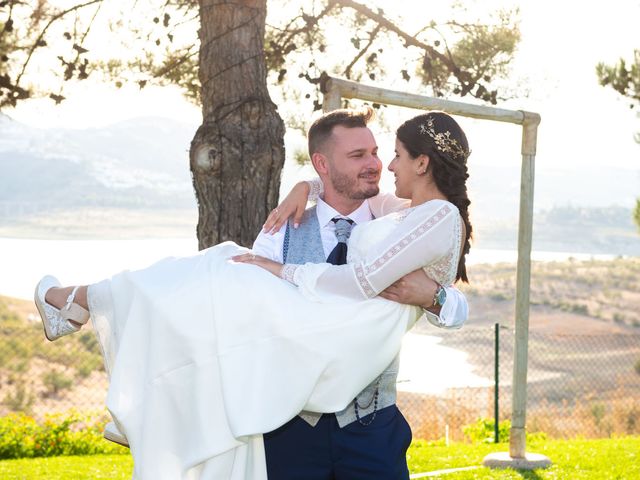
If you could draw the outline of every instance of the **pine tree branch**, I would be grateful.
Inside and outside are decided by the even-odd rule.
[[[32,56],[35,50],[43,39],[46,32],[52,24],[61,18],[72,12],[91,5],[102,2],[104,0],[91,0],[85,3],[76,5],[53,16],[40,33],[35,42],[34,42],[24,63],[22,69],[15,82],[15,86],[18,87],[20,81],[24,74]]]
[[[337,4],[351,8],[361,14],[374,21],[387,30],[394,33],[404,41],[406,46],[413,46],[424,50],[428,55],[444,64],[454,75],[458,76],[460,70],[452,59],[442,54],[432,47],[407,33],[398,27],[393,22],[389,20],[380,13],[376,13],[366,6],[352,0],[330,0],[328,4]]]
[[[348,65],[344,71],[346,78],[350,78],[351,70],[357,61],[366,53],[373,43],[373,42],[382,27],[379,23],[370,33],[368,42],[353,59],[349,65]]]

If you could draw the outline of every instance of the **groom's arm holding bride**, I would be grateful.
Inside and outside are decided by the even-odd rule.
[[[439,328],[455,329],[461,327],[468,319],[468,304],[464,295],[456,287],[443,287],[428,277],[424,270],[418,269],[404,276],[378,294],[385,299],[422,308],[428,321]],[[308,201],[315,201],[322,193],[322,182],[318,179],[299,182],[276,209],[270,213],[253,246],[253,253],[283,264],[282,249],[285,222],[290,219],[295,228],[299,225]],[[368,200],[375,217],[408,207],[409,201],[390,194],[381,194]]]

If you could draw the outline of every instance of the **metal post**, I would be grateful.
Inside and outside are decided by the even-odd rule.
[[[494,344],[495,351],[494,360],[494,443],[499,443],[499,323],[495,323]]]

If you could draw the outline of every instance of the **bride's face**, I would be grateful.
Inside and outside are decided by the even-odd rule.
[[[378,194],[382,163],[378,156],[378,148],[372,133],[369,129],[364,127],[348,128],[341,126],[336,126],[333,130],[331,139],[332,143],[328,157],[328,174],[330,182],[335,191],[347,198],[354,200],[366,199]]]
[[[419,166],[417,160],[412,158],[401,141],[396,138],[395,145],[395,156],[388,166],[388,170],[394,173],[396,190],[395,193],[398,198],[411,198],[413,191],[415,181],[420,177],[418,172]]]

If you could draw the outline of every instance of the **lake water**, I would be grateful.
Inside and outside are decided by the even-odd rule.
[[[121,270],[142,268],[162,258],[169,256],[186,256],[197,252],[197,240],[193,238],[118,240],[39,240],[4,238],[0,237],[0,294],[19,298],[32,299],[34,285],[44,274],[55,274],[63,284],[87,284],[106,278]],[[514,250],[499,250],[473,249],[467,260],[467,264],[481,263],[516,262],[518,253]],[[578,259],[611,259],[613,255],[576,254],[560,252],[534,252],[531,259],[538,261],[564,260],[570,257]]]

